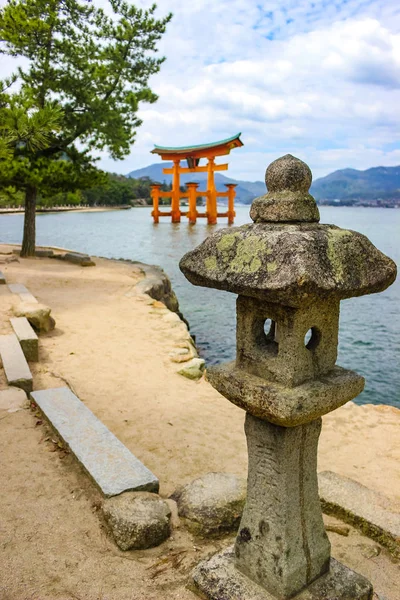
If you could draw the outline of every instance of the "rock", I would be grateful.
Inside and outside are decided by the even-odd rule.
[[[377,556],[381,553],[381,549],[379,546],[375,545],[365,544],[359,545],[360,551],[363,557],[369,559],[373,558]]]
[[[66,261],[84,267],[95,266],[95,262],[92,260],[90,256],[83,254],[72,252],[67,252],[67,253],[60,257],[58,258],[61,258]]]
[[[117,544],[121,550],[138,549],[145,549],[159,545],[170,536],[170,523],[171,511],[167,503],[157,495],[149,492],[128,492],[104,501],[103,508],[103,514],[111,530]]]
[[[217,536],[237,529],[239,524],[246,497],[246,480],[229,473],[208,473],[185,486],[172,495],[178,505],[178,513],[186,527],[194,534],[200,537]]]
[[[4,410],[9,413],[16,412],[23,409],[27,401],[27,396],[24,390],[15,387],[11,387],[0,391],[0,411]]]
[[[205,363],[204,359],[197,358],[193,358],[193,359],[187,362],[183,368],[178,371],[178,375],[179,374],[189,379],[196,380],[201,378],[205,367]]]
[[[45,305],[40,303],[29,303],[23,302],[14,310],[16,317],[26,317],[36,331],[46,333],[54,329],[55,325],[55,319],[50,315],[51,309]]]
[[[346,526],[342,526],[330,524],[325,526],[325,530],[331,532],[333,532],[346,537],[349,535],[350,528]]]

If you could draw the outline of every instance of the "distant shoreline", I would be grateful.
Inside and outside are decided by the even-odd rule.
[[[124,205],[122,206],[112,206],[90,207],[62,207],[42,208],[40,207],[36,209],[36,213],[50,213],[73,212],[105,212],[119,210],[126,210],[132,208],[130,205]],[[25,212],[24,208],[0,208],[0,214],[19,214]]]

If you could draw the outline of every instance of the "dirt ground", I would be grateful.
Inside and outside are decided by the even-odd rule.
[[[177,375],[178,365],[171,362],[170,357],[182,334],[182,329],[163,316],[150,300],[133,294],[139,275],[133,265],[99,259],[95,268],[84,268],[51,259],[20,259],[16,262],[0,264],[8,283],[24,283],[38,300],[51,307],[56,323],[55,331],[40,337],[40,362],[31,364],[35,390],[69,384],[80,398],[135,455],[160,478],[160,495],[166,497],[177,487],[209,471],[227,471],[246,476],[247,454],[243,429],[244,413],[219,395],[205,380],[194,382]],[[192,567],[201,559],[228,545],[233,537],[211,542],[199,542],[184,530],[176,519],[172,537],[156,549],[123,553],[117,549],[100,516],[101,497],[73,459],[53,442],[54,437],[34,411],[27,408],[15,413],[0,411],[0,461],[1,475],[0,514],[0,600],[193,600],[197,597],[187,588]],[[319,454],[319,470],[331,470],[354,479],[387,496],[400,507],[400,411],[390,407],[359,406],[350,403],[324,418]],[[351,529],[348,538],[330,532],[334,557],[368,577],[386,600],[400,600],[399,565],[379,545]],[[9,317],[19,298],[0,285],[0,333],[10,333]],[[4,374],[0,369],[0,388],[5,386]],[[0,263],[9,256],[0,254]],[[10,250],[3,246],[0,253]]]

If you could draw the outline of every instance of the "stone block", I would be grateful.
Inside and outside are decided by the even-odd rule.
[[[121,550],[145,549],[157,546],[170,536],[170,523],[171,511],[166,501],[155,494],[147,492],[128,492],[107,500],[103,503],[103,514],[110,528],[116,542]]]
[[[26,317],[16,317],[9,320],[19,341],[24,354],[27,361],[38,362],[38,338]]]
[[[49,258],[54,256],[54,254],[53,250],[49,249],[36,249],[35,252],[35,256],[38,257],[45,258]]]
[[[8,287],[11,292],[15,294],[18,294],[23,302],[30,303],[35,303],[39,302],[37,300],[29,291],[24,285],[19,283],[14,283],[16,284],[9,284]]]
[[[42,391],[36,391],[31,394],[32,398],[51,425],[97,486],[105,497],[112,497],[127,491],[145,491],[158,492],[159,481],[108,429],[66,386]]]
[[[177,501],[179,516],[186,527],[194,534],[200,537],[218,536],[234,530],[238,528],[246,497],[246,480],[229,473],[209,473],[188,484],[174,494],[173,498]]]
[[[193,576],[195,588],[206,600],[279,600],[236,569],[234,563],[234,552],[232,547],[216,555],[210,559],[202,562],[194,569]],[[296,595],[291,597],[291,600],[372,600],[373,592],[371,584],[363,577],[335,560],[331,558],[329,571],[312,583],[303,591]],[[283,600],[283,596],[278,599]]]
[[[93,261],[92,260],[90,256],[83,254],[71,252],[68,252],[62,256],[62,259],[68,262],[84,267],[91,266],[95,266],[95,262]]]
[[[29,393],[32,389],[32,375],[18,340],[15,334],[0,335],[0,354],[3,366],[8,384],[22,389]]]
[[[369,489],[358,482],[329,471],[325,471],[318,474],[319,492],[323,511],[328,514],[334,515],[357,528],[364,534],[380,543],[396,556],[400,557],[400,513],[395,511],[390,502],[385,496]]]

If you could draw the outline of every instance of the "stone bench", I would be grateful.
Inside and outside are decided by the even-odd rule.
[[[9,284],[8,287],[10,291],[14,294],[18,294],[23,302],[31,303],[35,303],[39,302],[37,300],[29,291],[24,285],[19,283],[14,283],[16,284]]]
[[[24,317],[17,317],[9,319],[19,341],[24,354],[27,361],[38,362],[38,338],[28,320]]]
[[[6,284],[6,280],[4,275],[1,270],[0,273],[0,285],[2,285]]]
[[[158,492],[159,481],[107,428],[67,387],[32,392],[31,397],[61,439],[74,455],[105,497],[112,497],[127,491],[143,491]]]
[[[7,381],[9,385],[21,388],[28,393],[32,391],[32,375],[25,357],[17,337],[15,334],[0,335],[0,354]]]

